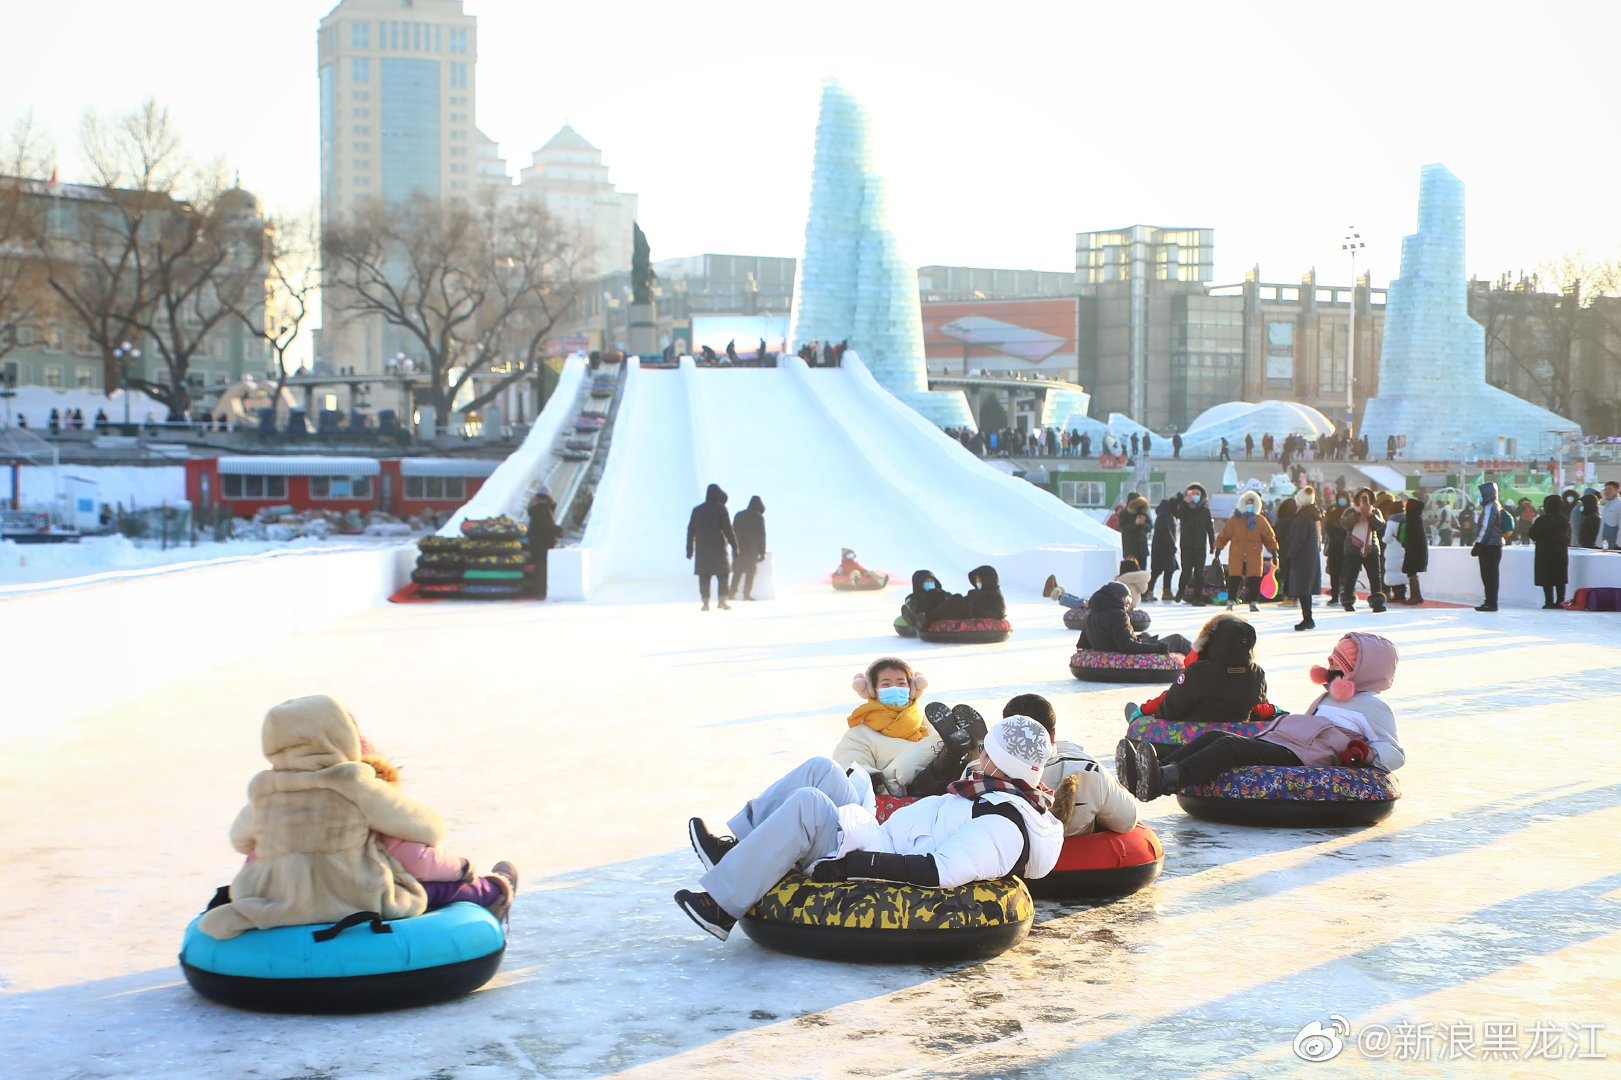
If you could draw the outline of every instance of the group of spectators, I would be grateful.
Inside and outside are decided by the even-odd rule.
[[[980,457],[1091,458],[1095,444],[1099,456],[1118,456],[1133,459],[1140,454],[1152,454],[1154,437],[1149,433],[1132,433],[1129,438],[1107,433],[1095,443],[1090,433],[1075,430],[1063,431],[1050,427],[1028,432],[1008,428],[979,432],[964,428],[946,427],[946,434]],[[1173,446],[1178,453],[1181,447],[1181,436],[1173,436]]]

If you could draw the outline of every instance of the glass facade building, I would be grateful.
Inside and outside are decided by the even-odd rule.
[[[381,156],[381,194],[385,201],[403,201],[418,193],[433,197],[440,195],[441,149],[439,63],[431,60],[384,58],[381,63],[381,84],[379,88],[378,131]]]

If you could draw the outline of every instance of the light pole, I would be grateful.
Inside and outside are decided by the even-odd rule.
[[[125,433],[127,436],[130,422],[130,403],[128,381],[130,368],[140,359],[141,351],[133,346],[131,342],[125,341],[113,349],[113,355],[119,366],[120,388],[124,403],[124,417]]]
[[[1353,392],[1354,384],[1356,339],[1356,314],[1357,292],[1356,261],[1357,252],[1366,246],[1353,224],[1342,242],[1342,249],[1350,254],[1351,274],[1350,314],[1346,382],[1346,412],[1347,440],[1352,439],[1354,432],[1353,420],[1354,412]]]

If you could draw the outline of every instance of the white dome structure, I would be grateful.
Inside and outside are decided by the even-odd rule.
[[[1255,403],[1239,401],[1223,403],[1206,410],[1198,416],[1183,434],[1184,447],[1190,450],[1219,445],[1221,438],[1226,437],[1233,446],[1241,445],[1245,434],[1253,435],[1259,444],[1262,435],[1269,433],[1278,439],[1291,434],[1301,434],[1312,440],[1320,435],[1333,434],[1334,424],[1318,410],[1297,402],[1265,400]]]

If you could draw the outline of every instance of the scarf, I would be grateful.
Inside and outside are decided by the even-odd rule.
[[[972,802],[989,793],[998,792],[1014,795],[1023,799],[1040,813],[1049,813],[1053,807],[1055,793],[1043,784],[1038,784],[1033,788],[1025,782],[1001,777],[993,777],[975,771],[966,778],[951,783],[947,788],[948,793],[962,797]]]
[[[916,700],[901,707],[886,706],[875,700],[868,700],[857,706],[847,719],[847,725],[851,728],[865,724],[884,736],[918,742],[933,733],[931,728],[919,709]]]

